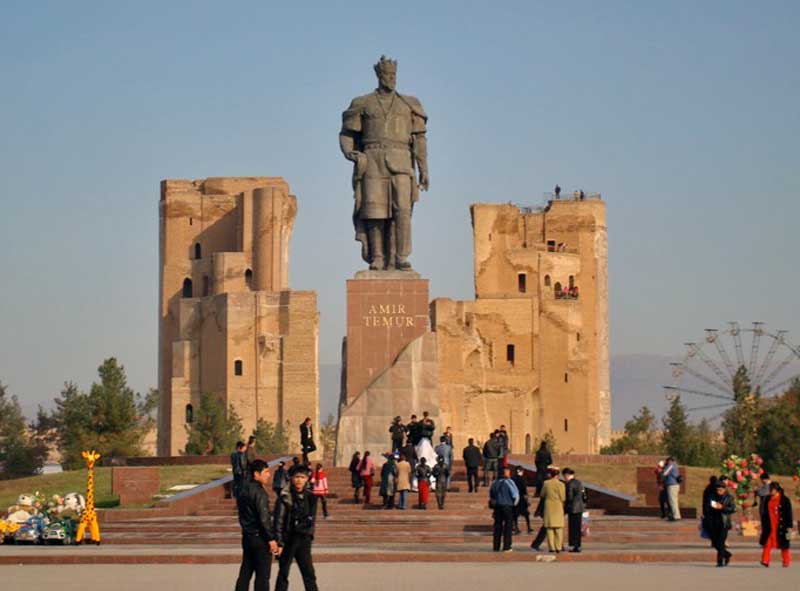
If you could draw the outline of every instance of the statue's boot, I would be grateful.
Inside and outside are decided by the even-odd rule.
[[[396,210],[395,214],[394,223],[396,235],[396,250],[395,265],[398,270],[408,270],[412,268],[410,263],[407,259],[411,252],[411,211]]]
[[[383,220],[370,220],[367,225],[368,235],[370,250],[373,255],[372,261],[369,268],[372,270],[385,270],[385,263],[383,255],[384,251],[383,228],[384,224]]]

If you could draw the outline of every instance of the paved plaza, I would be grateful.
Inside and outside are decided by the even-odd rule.
[[[728,569],[718,569],[711,564],[665,565],[508,563],[504,564],[461,564],[425,563],[419,564],[349,564],[320,564],[317,568],[319,587],[325,591],[354,590],[404,591],[419,585],[439,591],[502,590],[506,591],[529,590],[534,587],[631,591],[690,588],[694,591],[745,590],[766,586],[773,589],[800,589],[800,566],[783,570],[778,563],[767,570],[755,563],[733,564]],[[238,566],[230,565],[28,565],[24,566],[0,566],[0,577],[4,588],[22,591],[44,589],[57,589],[61,591],[85,591],[104,590],[113,587],[114,591],[176,591],[180,590],[205,591],[233,588]],[[290,583],[292,589],[301,590],[303,585],[294,566]]]

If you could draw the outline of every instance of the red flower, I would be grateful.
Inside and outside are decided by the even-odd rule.
[[[744,467],[747,466],[747,462],[746,460],[742,460],[740,464]]]

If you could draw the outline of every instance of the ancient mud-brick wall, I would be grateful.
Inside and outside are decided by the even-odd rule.
[[[510,434],[513,451],[526,453],[543,434],[552,430],[560,450],[594,454],[610,438],[610,398],[608,382],[608,349],[605,228],[605,207],[600,199],[582,201],[555,201],[543,212],[526,212],[513,205],[476,204],[472,207],[476,301],[463,303],[441,298],[431,303],[432,328],[437,334],[441,410],[445,423],[454,427],[457,447],[465,444],[469,436],[483,442],[491,430],[504,423]],[[557,288],[568,289],[571,285],[579,288],[578,298],[556,297]]]
[[[160,392],[158,454],[175,455],[185,446],[187,420],[191,419],[201,393],[212,392],[239,414],[246,434],[251,431],[259,418],[286,425],[294,442],[298,439],[298,425],[307,415],[318,424],[318,316],[315,292],[290,292],[288,285],[288,247],[298,203],[281,177],[243,177],[162,181],[160,208],[160,279],[159,384]]]

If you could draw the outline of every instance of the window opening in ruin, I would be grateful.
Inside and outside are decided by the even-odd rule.
[[[570,275],[569,278],[569,287],[570,289],[574,288],[574,276]]]
[[[526,293],[526,279],[527,277],[525,273],[522,273],[518,274],[518,288],[520,293]]]
[[[199,259],[202,258],[201,253],[202,255],[201,247],[200,243],[196,243],[194,249],[195,259]]]
[[[550,252],[555,252],[556,250],[556,241],[554,240],[548,240],[547,243],[547,250]]]
[[[565,383],[568,383],[568,373],[565,373],[564,375],[564,379]]]
[[[242,360],[235,360],[234,365],[234,374],[237,376],[242,376],[243,374],[243,364]]]
[[[556,282],[554,286],[554,289],[556,297],[560,297],[562,292],[562,287],[560,282]]]
[[[551,279],[549,274],[546,274],[544,278],[544,284],[546,287],[550,287],[551,285]]]
[[[246,286],[251,289],[252,289],[252,287],[253,273],[251,269],[246,269],[245,274],[245,278]]]
[[[507,347],[507,361],[512,365],[514,365],[515,357],[515,346],[512,344],[508,344]]]
[[[193,407],[191,404],[187,404],[185,408],[185,421],[188,425],[189,424],[193,423]]]
[[[532,453],[533,452],[532,447],[532,439],[531,434],[526,434],[525,439],[525,454],[527,455]]]
[[[564,420],[564,431],[567,432],[568,430],[568,420],[566,417]]]
[[[192,280],[189,278],[185,278],[183,282],[182,293],[182,298],[193,298],[192,289]]]
[[[577,334],[576,332],[576,339],[579,343],[581,336],[580,332],[579,331]]]
[[[209,296],[210,290],[210,281],[208,276],[204,274],[203,279],[203,297],[205,297]]]
[[[193,225],[193,218],[191,217],[189,217],[189,224],[190,226]]]

